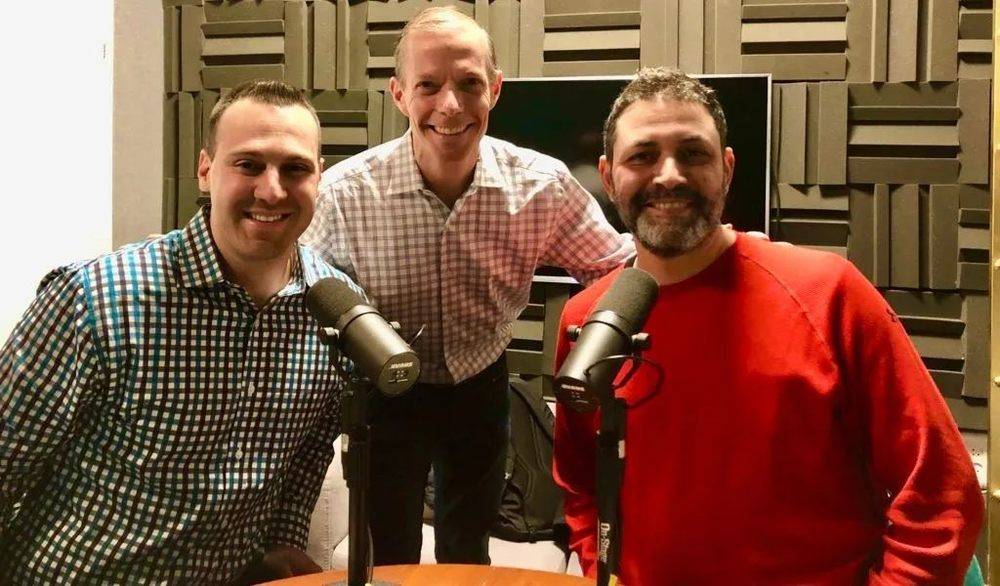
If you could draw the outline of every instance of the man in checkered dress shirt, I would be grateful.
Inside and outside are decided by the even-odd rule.
[[[295,241],[311,218],[321,165],[318,153],[318,122],[299,92],[277,81],[239,87],[219,105],[198,172],[203,190],[210,191],[212,206],[199,212],[185,228],[52,273],[0,354],[0,577],[16,583],[226,583],[270,563],[287,565],[286,574],[319,570],[304,553],[310,518],[339,430],[339,396],[343,386],[302,300],[307,289],[323,276],[350,280]]]
[[[507,374],[502,355],[512,336],[512,324],[528,302],[533,273],[539,265],[560,265],[585,284],[620,265],[633,251],[631,239],[612,230],[593,198],[575,181],[564,164],[548,156],[484,136],[490,110],[496,102],[502,80],[488,34],[471,19],[452,9],[430,8],[417,15],[404,30],[397,49],[397,70],[389,88],[399,109],[410,119],[410,129],[404,136],[345,160],[323,173],[316,217],[303,239],[360,282],[384,315],[400,322],[405,337],[426,326],[414,347],[421,360],[421,382],[406,395],[373,405],[372,526],[376,564],[413,563],[419,560],[423,486],[432,460],[435,474],[435,543],[438,562],[489,563],[485,537],[496,516],[502,490],[507,438]]]

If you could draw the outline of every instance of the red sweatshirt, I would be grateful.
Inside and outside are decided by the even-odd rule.
[[[623,535],[620,577],[625,585],[686,584],[844,584],[963,583],[985,509],[969,455],[944,402],[894,312],[854,266],[833,254],[777,246],[740,235],[735,244],[700,274],[680,283],[663,287],[643,329],[651,335],[652,348],[644,355],[664,368],[664,382],[655,390],[652,369],[644,366],[619,394],[635,405],[627,414],[626,460],[621,502]],[[557,415],[554,474],[566,493],[565,512],[572,543],[588,576],[596,575],[595,439],[597,414],[577,414],[560,405]],[[581,324],[620,271],[615,271],[567,302],[560,325]],[[557,361],[560,365],[570,346],[564,336],[559,342]]]

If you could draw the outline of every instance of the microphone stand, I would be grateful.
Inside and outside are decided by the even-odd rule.
[[[334,328],[322,328],[320,337],[330,350],[329,355],[331,363],[348,383],[342,399],[341,420],[344,435],[343,472],[349,492],[348,531],[348,569],[347,580],[335,582],[333,586],[396,586],[393,582],[372,581],[372,561],[371,540],[369,528],[370,510],[369,492],[370,478],[371,427],[369,422],[368,403],[370,395],[374,392],[374,385],[368,378],[354,376],[345,370],[339,358],[341,353],[337,347],[341,332]]]
[[[597,560],[598,564],[597,586],[614,586],[618,584],[621,550],[621,538],[620,497],[624,476],[626,450],[625,446],[627,402],[615,395],[616,387],[613,380],[606,387],[598,389],[598,397],[600,404],[600,424],[596,445],[596,489],[598,524]],[[649,347],[649,335],[641,332],[630,337],[629,346],[630,355],[610,356],[596,362],[585,371],[588,375],[593,368],[600,366],[606,367],[611,360],[633,359],[633,366],[625,376],[623,384],[634,374],[637,364],[642,361],[641,352]],[[616,375],[621,366],[620,362],[615,371]]]

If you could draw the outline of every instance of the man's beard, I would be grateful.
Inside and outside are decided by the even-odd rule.
[[[660,257],[667,258],[679,256],[696,248],[720,223],[722,209],[725,200],[722,192],[715,201],[684,185],[669,191],[656,186],[648,186],[623,204],[615,198],[615,204],[622,219],[628,229],[644,247]],[[667,218],[656,218],[644,213],[646,204],[663,199],[686,201],[685,207],[666,211]]]

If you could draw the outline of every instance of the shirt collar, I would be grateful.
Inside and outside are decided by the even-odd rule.
[[[210,288],[226,280],[219,254],[212,239],[209,220],[210,216],[210,206],[206,205],[201,208],[183,230],[178,251],[181,284],[188,288]],[[290,282],[279,294],[294,294],[313,284],[323,276],[318,271],[314,262],[308,261],[304,262],[301,246],[296,246],[297,257]]]
[[[183,286],[190,288],[211,287],[225,280],[224,273],[211,234],[209,226],[209,206],[203,206],[195,215],[183,230],[178,250],[178,257],[180,272],[180,279]]]
[[[389,153],[386,168],[390,170],[386,195],[390,196],[411,193],[425,188],[421,173],[415,159],[412,144],[412,130],[408,129],[400,139],[395,148]],[[492,147],[492,139],[486,135],[479,142],[479,155],[471,187],[474,191],[480,188],[503,188],[503,179],[496,156],[496,151]]]

